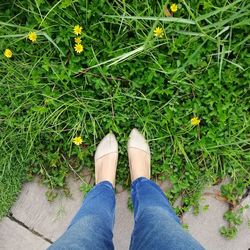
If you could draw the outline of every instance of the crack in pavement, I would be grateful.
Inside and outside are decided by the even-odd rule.
[[[45,237],[41,234],[25,225],[22,221],[20,221],[14,217],[12,213],[10,213],[7,217],[11,220],[15,222],[21,226],[25,228],[35,235],[43,239],[51,244],[54,243],[51,240]]]

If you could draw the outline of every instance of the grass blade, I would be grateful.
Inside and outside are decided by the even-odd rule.
[[[190,24],[195,25],[195,22],[189,19],[180,18],[170,17],[161,17],[145,16],[146,17],[138,16],[127,16],[121,15],[123,16],[111,15],[104,15],[105,17],[116,18],[124,19],[139,20],[148,20],[155,21],[170,22],[186,24]]]

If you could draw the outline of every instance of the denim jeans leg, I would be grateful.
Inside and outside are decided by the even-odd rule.
[[[71,222],[66,232],[55,242],[47,249],[52,250],[61,250],[65,249],[70,250],[95,250],[102,249],[106,250],[114,249],[113,242],[112,243],[113,234],[112,232],[114,223],[115,201],[115,193],[111,183],[107,181],[103,181],[95,186],[87,195],[83,202],[81,207]]]
[[[183,249],[188,250],[197,250],[204,249],[194,238],[183,229],[178,218],[162,190],[154,182],[143,177],[141,177],[132,182],[132,190],[131,192],[134,209],[134,213],[135,225],[131,239],[130,248],[132,250],[162,250],[164,249],[179,250]]]

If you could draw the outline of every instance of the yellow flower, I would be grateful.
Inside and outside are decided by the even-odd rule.
[[[200,124],[200,120],[201,121],[198,117],[193,117],[191,120],[191,124],[195,126]]]
[[[74,26],[74,27],[73,31],[75,35],[80,35],[82,31],[82,27],[78,25]]]
[[[81,38],[79,37],[77,37],[73,40],[75,40],[75,44],[76,42],[77,44],[82,42]]]
[[[77,44],[75,44],[74,48],[77,53],[81,53],[83,50],[83,45],[79,43]]]
[[[83,141],[81,137],[79,136],[80,137],[76,137],[73,139],[73,143],[79,146],[80,145],[84,142]]]
[[[5,49],[4,54],[5,57],[10,58],[11,58],[13,54],[11,50],[9,49]]]
[[[162,28],[158,27],[154,30],[154,33],[155,37],[162,38],[163,38],[164,33]]]
[[[174,3],[170,6],[171,11],[174,13],[178,10],[178,5]]]
[[[35,42],[37,39],[37,34],[34,32],[30,32],[28,35],[28,39],[33,42]]]

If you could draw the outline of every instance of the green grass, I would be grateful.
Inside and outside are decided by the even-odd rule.
[[[49,189],[65,188],[65,177],[73,170],[80,176],[84,165],[94,171],[93,156],[96,146],[103,136],[110,131],[114,132],[120,144],[120,154],[117,181],[126,187],[130,186],[126,148],[129,131],[134,127],[140,129],[149,141],[152,152],[152,173],[154,178],[163,179],[168,178],[174,186],[166,193],[172,203],[181,195],[183,204],[175,210],[181,214],[193,206],[198,207],[199,197],[205,185],[216,183],[226,177],[230,177],[231,183],[222,187],[222,194],[230,202],[239,203],[246,188],[250,185],[249,138],[249,23],[250,5],[247,0],[228,1],[204,0],[178,1],[179,8],[173,17],[165,17],[164,12],[165,1],[117,1],[107,1],[103,0],[83,1],[72,0],[50,1],[41,0],[31,1],[16,1],[0,4],[0,44],[2,52],[0,56],[1,65],[0,70],[0,148],[0,191],[1,201],[0,216],[6,215],[20,188],[21,184],[32,176],[39,175]],[[73,27],[78,24],[84,27],[82,37],[85,51],[78,55],[74,52],[74,40]],[[81,135],[85,144],[79,147],[72,144],[72,138]],[[38,36],[37,42],[33,43],[27,40],[27,34],[34,30]],[[164,38],[156,38],[153,31],[157,27],[164,28]],[[190,119],[195,116],[202,120],[199,126],[191,126]],[[12,49],[13,57],[9,59],[4,57],[3,53],[6,48]],[[171,2],[167,2],[168,9]]]

